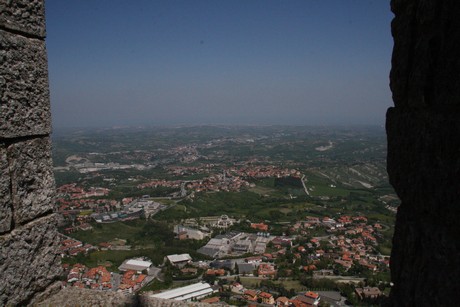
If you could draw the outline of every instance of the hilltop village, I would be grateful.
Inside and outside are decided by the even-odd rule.
[[[362,161],[344,169],[323,154],[334,149],[338,142],[330,141],[314,145],[313,151],[321,154],[325,167],[306,168],[302,163],[280,157],[289,164],[271,161],[268,156],[241,156],[230,164],[225,150],[236,146],[233,138],[229,148],[226,140],[177,147],[150,165],[144,163],[144,168],[106,168],[116,162],[105,160],[91,168],[91,158],[108,155],[92,153],[79,157],[74,155],[62,160],[67,166],[56,166],[56,174],[66,174],[66,180],[58,180],[56,204],[63,218],[61,226],[62,238],[60,251],[64,269],[62,287],[75,287],[118,292],[130,295],[146,291],[152,296],[179,300],[198,301],[222,305],[343,306],[350,304],[378,304],[390,290],[389,265],[395,206],[397,199],[389,188],[379,185],[379,164]],[[263,140],[264,148],[270,148],[266,137],[245,137],[238,140],[239,147]],[[133,155],[151,160],[156,155],[137,151]],[[124,151],[119,165],[132,156]],[[226,156],[222,162],[213,161],[213,155]],[[145,174],[156,169],[156,178]],[[205,148],[213,150],[205,154]],[[121,151],[110,155],[119,156]]]

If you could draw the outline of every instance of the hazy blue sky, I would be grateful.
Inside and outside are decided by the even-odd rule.
[[[388,81],[392,43],[389,24],[393,16],[389,7],[389,0],[278,0],[184,1],[46,0],[47,40],[53,121],[55,127],[68,126],[159,125],[170,124],[213,124],[383,124],[386,109],[392,105]]]

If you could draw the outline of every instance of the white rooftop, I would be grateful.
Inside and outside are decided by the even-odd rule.
[[[167,257],[170,262],[173,263],[179,262],[188,261],[192,260],[191,256],[188,254],[175,254],[171,255],[168,255]]]
[[[170,290],[160,293],[152,295],[150,296],[152,297],[166,299],[181,300],[185,300],[189,299],[193,297],[197,297],[209,294],[213,292],[213,290],[209,284],[200,282],[186,286]]]
[[[153,263],[149,261],[145,261],[136,259],[131,259],[126,262],[127,265],[129,265],[141,266],[150,267],[152,264]]]
[[[152,262],[148,261],[144,261],[139,259],[131,259],[129,260],[125,260],[119,268],[120,271],[133,270],[137,271],[141,271],[147,269],[152,266]]]

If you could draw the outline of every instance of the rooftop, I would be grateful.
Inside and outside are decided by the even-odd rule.
[[[169,255],[167,256],[168,260],[172,263],[188,261],[192,260],[191,256],[188,254],[172,254],[174,255]]]
[[[166,299],[181,300],[187,300],[193,297],[198,297],[203,296],[209,294],[213,292],[213,290],[209,284],[200,282],[186,286],[170,290],[160,293],[151,295],[151,297]]]

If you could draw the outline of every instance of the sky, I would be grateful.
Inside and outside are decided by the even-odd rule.
[[[229,124],[258,125],[284,124],[303,125],[383,125],[386,109],[392,105],[389,83],[390,60],[393,43],[390,30],[390,22],[393,17],[388,0],[227,0],[168,0],[164,1],[78,0],[70,1],[46,0],[47,43],[53,127],[60,127]]]

